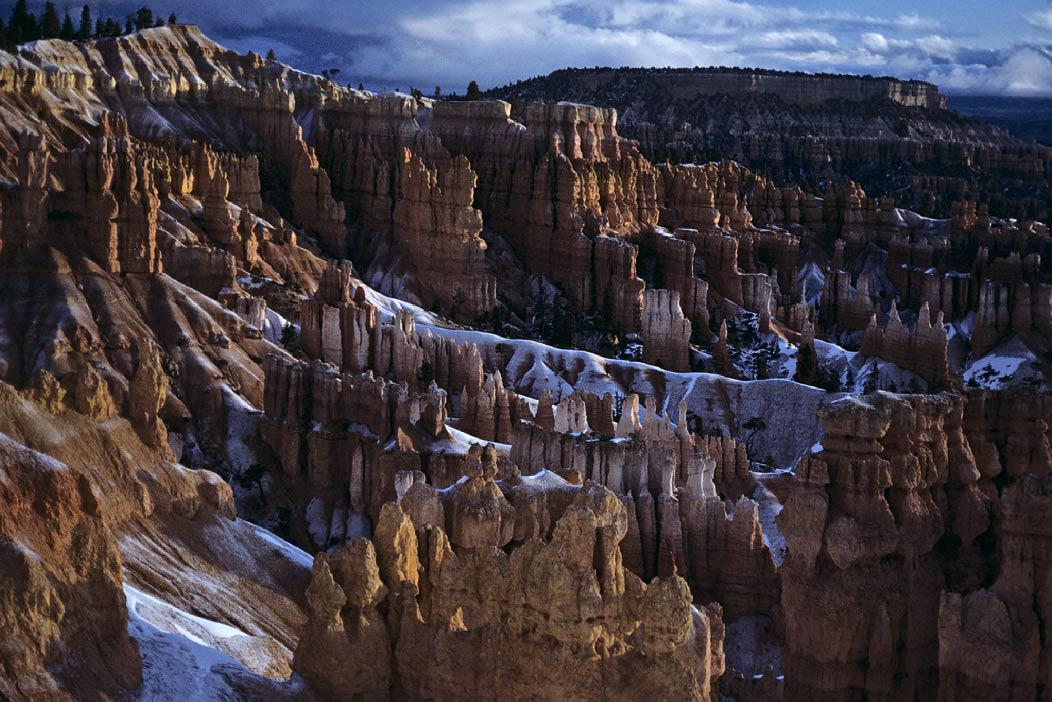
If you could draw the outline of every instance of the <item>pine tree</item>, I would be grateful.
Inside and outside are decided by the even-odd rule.
[[[102,18],[98,18],[95,22],[94,32],[93,36],[96,38],[101,38],[106,36],[106,25]]]
[[[165,23],[162,17],[157,17],[154,23],[154,28],[159,28],[165,26]]]
[[[178,22],[177,17],[175,13],[171,13],[169,16],[167,21],[168,25],[173,26],[177,24]]]
[[[745,439],[747,453],[751,454],[755,453],[751,443],[756,434],[766,429],[767,427],[765,419],[761,416],[755,416],[746,421],[741,428],[751,431]]]
[[[0,19],[0,49],[7,50],[11,49],[9,33],[8,34],[7,28],[1,17]]]
[[[17,0],[13,9],[9,25],[9,31],[11,43],[15,45],[38,38],[35,34],[34,29],[36,26],[36,18],[28,12],[26,0]]]
[[[41,37],[45,39],[58,38],[61,32],[61,22],[56,8],[53,2],[46,2],[41,22]]]
[[[467,100],[482,100],[482,94],[478,84],[474,79],[468,85],[466,95]]]
[[[80,23],[79,27],[78,38],[82,40],[87,40],[92,38],[92,25],[91,14],[89,6],[85,4],[82,9],[80,17]]]
[[[126,20],[123,33],[127,35],[128,34],[132,34],[135,30],[134,16],[129,15]]]
[[[805,384],[812,384],[816,381],[818,370],[818,362],[816,350],[813,344],[807,343],[800,346],[797,353],[797,363],[794,381]]]
[[[72,41],[76,36],[76,30],[72,19],[67,10],[64,16],[61,27],[60,36],[64,41]]]
[[[263,480],[267,473],[266,468],[260,464],[255,463],[242,470],[235,476],[239,484],[246,488],[250,488],[254,485],[258,488],[260,502],[266,505],[266,497],[263,486]]]
[[[266,59],[269,61],[275,61],[276,59],[276,55],[273,49],[272,48],[267,50]]]
[[[141,30],[146,28],[150,28],[154,26],[154,17],[151,9],[147,7],[141,7],[134,15],[136,29]]]

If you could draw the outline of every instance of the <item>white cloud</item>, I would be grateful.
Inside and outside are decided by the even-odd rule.
[[[876,32],[866,32],[861,37],[861,43],[863,47],[877,54],[881,54],[887,52],[889,48],[889,43],[887,39],[883,34]]]
[[[781,30],[762,33],[752,41],[753,46],[778,49],[797,49],[810,52],[815,50],[835,48],[839,46],[838,40],[827,32],[812,30]]]
[[[937,35],[930,35],[917,40],[914,44],[915,48],[930,56],[952,61],[957,50],[956,44],[948,38]]]
[[[381,2],[323,3],[317,0],[245,0],[240,3],[202,3],[196,0],[171,0],[181,19],[198,22],[234,49],[264,52],[273,46],[279,58],[310,71],[338,67],[346,81],[377,87],[443,86],[446,92],[461,91],[470,79],[488,87],[570,66],[623,65],[657,66],[734,65],[782,69],[886,74],[935,80],[951,91],[1051,95],[1049,47],[1035,45],[996,49],[992,33],[981,26],[976,34],[962,34],[964,15],[952,22],[915,12],[899,13],[905,2],[889,3],[887,9],[869,14],[848,10],[819,10],[791,5],[797,0],[500,0],[385,0]],[[1018,25],[1052,32],[1052,9],[1014,14]],[[102,9],[123,7],[124,0],[102,0]]]
[[[1043,30],[1052,31],[1052,10],[1045,10],[1041,11],[1034,11],[1023,15],[1024,21],[1032,26]]]
[[[1019,96],[1023,97],[1052,95],[1052,61],[1048,49],[1024,46],[1007,52],[1002,61],[995,65],[955,65],[936,68],[929,72],[928,78],[950,92]]]

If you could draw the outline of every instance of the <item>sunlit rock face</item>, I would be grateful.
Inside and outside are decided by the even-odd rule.
[[[716,699],[715,684],[723,669],[723,625],[718,606],[694,609],[686,581],[674,575],[645,584],[622,567],[619,542],[629,530],[625,509],[614,494],[597,485],[585,485],[559,519],[549,540],[532,540],[507,553],[498,549],[512,537],[515,512],[488,475],[469,472],[469,481],[456,486],[446,509],[454,531],[416,522],[396,504],[386,505],[372,541],[359,538],[316,560],[308,594],[312,614],[296,653],[297,668],[333,699],[591,699],[597,693],[642,700],[655,695],[698,701]]]
[[[0,490],[0,698],[50,700],[185,697],[207,700],[793,700],[1034,699],[1046,679],[1046,514],[1052,461],[1048,367],[1052,321],[1052,239],[1041,221],[997,216],[1039,207],[1048,154],[965,122],[948,127],[934,86],[888,80],[708,72],[619,113],[608,104],[563,103],[573,92],[516,104],[373,94],[219,46],[190,25],[169,25],[93,42],[40,41],[0,55]],[[767,94],[794,108],[721,144],[722,162],[677,164],[676,153],[719,129],[646,120],[679,90],[724,107],[726,90],[749,111]],[[913,116],[908,137],[878,138],[852,127],[869,108]],[[906,155],[921,169],[891,191],[873,174]],[[803,138],[788,127],[821,122],[827,131]],[[901,208],[921,202],[938,220]]]

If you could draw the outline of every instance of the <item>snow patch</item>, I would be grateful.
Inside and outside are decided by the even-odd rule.
[[[1047,389],[1038,359],[1034,355],[1018,338],[1012,338],[981,358],[970,360],[966,365],[963,372],[963,379],[966,387],[998,390],[1009,387],[1025,385]]]
[[[314,559],[312,556],[290,543],[282,539],[268,530],[246,521],[238,519],[238,523],[247,526],[249,530],[261,539],[276,548],[288,559],[308,569],[312,569]]]
[[[777,525],[776,518],[782,510],[783,506],[769,489],[762,484],[758,484],[755,489],[752,498],[758,505],[758,516],[762,529],[764,542],[770,551],[776,566],[781,567],[784,561],[787,550],[786,542]]]

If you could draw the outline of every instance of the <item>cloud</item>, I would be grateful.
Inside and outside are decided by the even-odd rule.
[[[866,32],[861,37],[861,43],[863,47],[877,54],[882,54],[887,52],[890,46],[888,40],[883,34],[876,32]]]
[[[967,65],[959,64],[933,68],[927,77],[949,92],[1031,97],[1052,95],[1052,55],[1048,47],[1020,46],[1004,52],[996,64],[990,65],[977,64]]]
[[[840,46],[837,38],[826,32],[813,30],[782,30],[780,31],[771,31],[761,34],[753,40],[752,45],[765,48],[798,50],[810,52],[819,49],[831,49]]]
[[[1023,15],[1024,21],[1033,27],[1044,30],[1052,31],[1052,10],[1045,10],[1041,11],[1034,11]]]
[[[500,0],[386,0],[379,2],[324,3],[319,0],[243,0],[238,3],[203,3],[198,0],[170,0],[180,18],[195,23],[233,49],[263,53],[272,47],[280,59],[309,71],[339,67],[342,79],[376,88],[443,86],[444,92],[462,91],[470,79],[487,88],[569,66],[626,65],[652,66],[739,65],[781,69],[865,73],[934,80],[950,90],[1006,94],[1052,94],[1048,80],[1049,42],[1033,41],[1026,45],[997,47],[995,33],[985,26],[976,31],[975,14],[937,17],[910,10],[904,0],[887,0],[885,10],[815,9],[812,3],[794,5],[801,0]],[[1052,9],[1015,14],[1016,25],[1052,32]],[[101,0],[103,13],[122,16],[139,5],[120,0]]]

